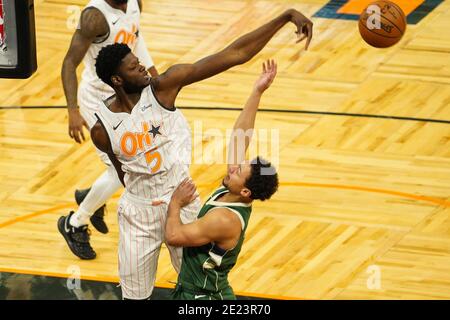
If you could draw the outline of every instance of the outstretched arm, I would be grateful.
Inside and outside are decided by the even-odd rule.
[[[202,59],[193,64],[181,64],[173,66],[160,76],[152,79],[152,84],[156,90],[159,100],[167,107],[172,107],[174,103],[176,96],[182,87],[202,80],[213,76],[229,69],[234,66],[242,64],[248,61],[258,53],[281,28],[289,22],[294,23],[297,27],[297,32],[300,42],[307,37],[306,47],[307,49],[312,37],[312,22],[298,11],[290,9],[268,23],[253,31],[239,38],[226,48],[220,52]]]
[[[252,136],[255,123],[256,113],[258,109],[262,95],[269,88],[277,74],[277,63],[273,60],[269,60],[263,64],[263,69],[262,73],[256,82],[252,91],[243,109],[237,119],[234,125],[229,144],[228,162],[228,166],[239,164],[245,159],[245,154],[251,141]]]

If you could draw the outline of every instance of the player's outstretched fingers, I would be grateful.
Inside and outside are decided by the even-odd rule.
[[[306,25],[307,31],[307,41],[305,47],[307,51],[308,49],[313,36],[313,23],[311,22]]]
[[[86,140],[84,134],[83,130],[83,126],[80,126],[79,130],[80,136],[81,134],[82,141],[85,141]],[[81,144],[81,139],[80,142]]]
[[[74,128],[72,132],[73,136],[73,137],[77,143],[81,144],[81,140],[79,134],[79,132],[75,129]]]

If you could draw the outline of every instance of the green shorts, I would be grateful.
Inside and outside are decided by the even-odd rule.
[[[178,283],[175,288],[171,296],[171,300],[237,300],[231,287],[230,286],[218,292],[211,292],[200,289],[186,284],[182,284]]]

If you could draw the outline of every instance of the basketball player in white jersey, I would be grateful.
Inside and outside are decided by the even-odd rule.
[[[79,26],[74,34],[62,68],[62,79],[68,106],[69,122],[69,135],[78,143],[85,139],[83,131],[83,126],[90,130],[97,120],[94,115],[104,99],[114,94],[114,90],[99,79],[95,71],[95,60],[101,48],[107,45],[115,43],[126,43],[154,77],[158,74],[148,53],[144,39],[140,33],[140,13],[142,9],[142,0],[91,0],[81,14]],[[105,203],[121,186],[114,168],[111,164],[107,155],[97,150],[103,162],[109,167],[94,183],[90,189],[82,190],[76,190],[75,197],[79,207],[75,213],[67,216],[66,228],[60,231],[63,235],[72,252],[82,259],[94,259],[97,255],[90,245],[87,225],[90,220],[95,228],[102,233],[107,233],[108,229],[103,219],[104,215]],[[83,58],[85,67],[79,87],[77,89],[77,82],[76,69]]]
[[[135,55],[125,45],[117,44],[107,46],[100,51],[96,64],[97,76],[114,89],[116,94],[103,105],[96,114],[98,121],[91,130],[91,137],[95,145],[103,152],[107,153],[126,189],[119,202],[119,274],[123,297],[127,299],[146,299],[150,297],[155,281],[157,262],[161,245],[164,240],[164,231],[168,204],[175,189],[184,179],[189,178],[189,166],[191,159],[191,133],[187,122],[180,110],[175,107],[175,101],[178,94],[183,87],[213,76],[237,65],[245,63],[258,53],[283,26],[290,22],[296,24],[299,40],[307,38],[306,49],[312,37],[312,22],[296,10],[291,9],[256,30],[241,37],[219,53],[206,57],[193,64],[180,64],[172,66],[160,76],[150,77]],[[180,215],[183,223],[193,222],[201,205],[198,199],[181,209]],[[181,261],[182,249],[168,246],[174,267],[179,271]]]

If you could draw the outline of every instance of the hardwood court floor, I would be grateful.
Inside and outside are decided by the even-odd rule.
[[[183,90],[178,101],[179,106],[238,108],[242,106],[264,59],[275,58],[279,64],[279,76],[263,99],[261,108],[273,110],[258,114],[258,129],[279,130],[279,167],[281,186],[273,200],[255,205],[240,260],[230,275],[232,285],[238,294],[301,299],[450,299],[450,33],[450,1],[445,1],[417,25],[409,25],[406,35],[397,46],[384,50],[371,49],[361,41],[355,21],[314,18],[315,34],[310,50],[306,52],[295,42],[294,27],[285,27],[253,61]],[[80,261],[70,253],[56,228],[56,218],[74,208],[73,191],[90,185],[104,169],[90,142],[78,146],[68,137],[66,111],[57,107],[65,104],[60,78],[60,66],[73,31],[70,27],[73,6],[83,6],[86,0],[35,0],[39,70],[30,80],[0,80],[0,106],[44,106],[48,109],[0,109],[0,271],[63,276],[75,275],[79,271],[84,279],[117,281],[117,247],[118,231],[115,210],[119,194],[109,202],[107,220],[112,231],[106,236],[93,231],[92,244],[99,256],[95,261]],[[310,16],[318,11],[327,0],[283,1],[204,1],[161,0],[145,2],[142,27],[150,51],[160,72],[176,62],[191,62],[223,48],[239,35],[256,27],[290,7],[295,7]],[[238,111],[185,109],[185,114],[193,128],[225,130],[233,125]],[[194,163],[192,173],[204,199],[221,180],[225,166]],[[162,250],[156,285],[168,287],[177,279],[166,251]],[[207,156],[215,149],[218,132],[210,131],[194,144],[194,154],[202,146]],[[373,270],[381,272],[381,287],[373,287]],[[271,159],[277,155],[260,150]]]

